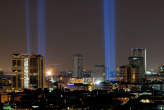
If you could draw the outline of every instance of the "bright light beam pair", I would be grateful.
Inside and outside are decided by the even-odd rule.
[[[45,17],[45,0],[37,0],[37,40],[38,38],[37,42],[38,40],[37,45],[37,54],[39,54],[45,56],[46,54],[46,42],[45,35],[46,37],[46,32],[45,27],[46,29],[45,19],[46,15]],[[30,40],[31,42],[30,31],[31,33],[30,28],[30,0],[25,0],[25,10],[26,22],[25,20],[26,24],[26,49],[27,53],[29,53],[30,55],[31,51],[31,44]]]
[[[116,75],[115,70],[116,66],[115,59],[115,0],[103,0],[104,8],[104,30],[105,48],[105,57],[106,75],[106,80],[114,80],[114,79]],[[45,35],[46,37],[45,24],[45,0],[37,0],[37,27],[38,45],[38,54],[40,54],[44,56],[46,55],[46,42]],[[26,20],[26,32],[27,52],[30,53],[31,53],[30,40],[30,2],[29,0],[25,0],[25,4]]]

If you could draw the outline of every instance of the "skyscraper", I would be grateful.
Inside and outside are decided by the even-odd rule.
[[[99,81],[103,82],[104,80],[105,82],[105,66],[103,65],[96,65],[93,67],[92,74],[93,79],[94,77],[94,82]]]
[[[160,79],[164,80],[164,65],[162,65],[159,67],[159,71]]]
[[[12,60],[11,58],[12,66],[11,64],[12,74],[15,74],[15,77],[13,77],[13,82],[12,84],[15,89],[20,90],[24,89],[25,88],[44,88],[45,74],[45,70],[44,57],[39,55],[35,55],[21,54],[12,54]]]
[[[29,76],[30,80],[29,81],[30,87],[35,88],[44,88],[45,82],[45,58],[43,56],[39,55],[31,55],[30,58],[29,64],[30,62],[29,69],[30,69],[29,72]]]
[[[144,79],[145,78],[146,68],[146,64],[147,66],[146,61],[146,49],[144,48],[132,48],[131,51],[130,57],[128,58],[129,62],[129,64],[133,66],[138,67],[139,71],[139,75],[140,79]]]
[[[117,76],[117,81],[124,82],[131,82],[129,83],[139,82],[140,80],[139,74],[137,73],[139,73],[138,70],[139,70],[138,67],[133,66],[128,64],[128,65],[119,66],[118,69],[117,73],[118,71]]]
[[[82,78],[83,74],[83,56],[79,54],[77,54],[73,56],[73,76],[78,78]]]
[[[29,87],[29,83],[27,83],[29,79],[28,80],[28,75],[29,71],[28,73],[29,68],[28,67],[29,55],[25,54],[12,54],[11,64],[12,64],[11,66],[12,74],[15,74],[15,77],[13,77],[13,81],[12,84],[14,88],[18,90],[20,89],[27,88]]]

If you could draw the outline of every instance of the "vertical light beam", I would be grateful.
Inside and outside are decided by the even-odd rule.
[[[116,72],[115,54],[115,0],[104,0],[104,32],[105,48],[105,58],[106,74],[106,80],[115,80]]]
[[[38,42],[38,54],[45,56],[46,54],[46,44],[44,43],[46,43],[45,39],[46,41],[45,36],[46,36],[45,25],[46,27],[45,22],[45,0],[37,0],[37,30],[38,36],[37,34]]]
[[[26,24],[25,22],[26,26],[26,51],[29,55],[31,52],[30,39],[30,1],[29,0],[25,0],[25,20]]]

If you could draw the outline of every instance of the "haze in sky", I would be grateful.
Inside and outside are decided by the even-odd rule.
[[[86,68],[90,69],[96,64],[104,64],[104,43],[103,20],[103,9],[101,0],[46,0],[46,45],[47,64],[52,65],[61,65],[63,70],[71,70],[72,66],[72,55],[79,53],[83,54],[85,59],[84,63]],[[164,12],[164,1],[162,0],[154,1],[156,0],[116,0],[116,53],[117,65],[127,64],[130,48],[147,48],[147,53],[148,67],[157,67],[162,64],[164,64],[164,53],[163,49],[164,33]],[[13,53],[25,53],[26,51],[25,14],[24,0],[0,0],[0,17],[0,50],[1,54],[0,61],[0,68],[3,68],[6,72],[10,67],[10,55]],[[37,27],[36,4],[36,0],[30,0],[30,19],[31,23],[30,26],[31,34],[30,32],[33,53],[36,53],[37,47]]]

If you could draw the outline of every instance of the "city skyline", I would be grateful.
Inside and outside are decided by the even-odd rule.
[[[61,1],[46,0],[46,22],[47,56],[47,64],[61,64],[67,70],[72,68],[72,55],[77,53],[81,53],[84,57],[84,61],[87,69],[91,68],[96,64],[104,64],[104,50],[103,13],[102,2],[101,0],[79,1],[72,0],[68,1],[65,0]],[[155,2],[152,0],[141,0],[137,1],[123,0],[125,1],[117,0],[116,5],[116,55],[117,65],[127,64],[128,58],[130,52],[130,48],[147,48],[148,66],[159,66],[164,63],[161,59],[163,58],[164,52],[161,51],[163,46],[162,43],[164,32],[162,32],[164,22],[163,20],[164,16],[162,13],[164,9],[162,4],[164,3],[162,0]],[[17,0],[13,1],[9,0],[4,0],[6,1],[2,1],[3,6],[1,6],[2,15],[1,22],[1,46],[0,50],[2,51],[1,57],[0,68],[3,68],[5,70],[9,68],[10,62],[9,58],[12,53],[25,53],[26,49],[25,17],[24,0]],[[30,0],[30,8],[31,31],[30,35],[33,37],[32,42],[33,48],[33,52],[36,53],[36,45],[35,45],[37,37],[36,22],[36,1]]]
[[[90,0],[0,0],[0,34],[1,38],[0,43],[0,102],[0,109],[7,110],[47,110],[51,109],[58,110],[124,110],[149,110],[164,109],[164,50],[163,52],[164,28],[164,0]]]

